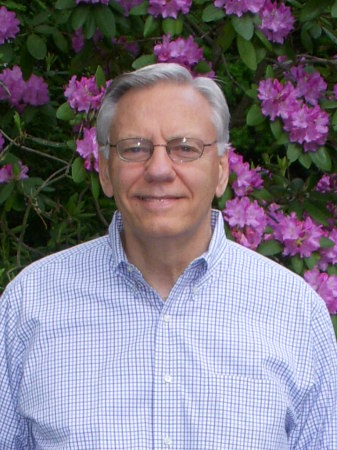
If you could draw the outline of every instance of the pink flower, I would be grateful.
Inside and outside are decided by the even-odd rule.
[[[194,41],[192,36],[190,36],[186,39],[179,37],[178,39],[170,41],[170,34],[162,37],[162,43],[154,45],[154,53],[157,57],[159,62],[175,62],[190,68],[196,64],[201,60],[203,60],[203,49],[198,47],[198,46]]]
[[[337,193],[337,174],[335,173],[330,175],[324,174],[318,183],[316,187],[316,190],[323,193],[328,193],[332,192]]]
[[[252,249],[256,249],[260,243],[267,224],[267,218],[262,207],[259,206],[256,200],[251,203],[248,197],[242,197],[227,201],[226,206],[222,213],[224,218],[229,224],[232,234],[236,241],[245,246]]]
[[[28,104],[35,106],[42,105],[49,101],[48,87],[42,78],[32,74],[30,78],[25,82],[23,79],[20,67],[14,65],[13,69],[5,69],[0,75],[0,79],[4,84],[8,90],[9,96],[5,89],[0,87],[0,100],[9,100],[10,103],[20,111],[22,111],[25,105]]]
[[[83,140],[76,140],[76,150],[84,160],[84,166],[89,172],[93,169],[98,173],[98,147],[96,135],[96,128],[94,127],[90,129],[84,128],[83,131]]]
[[[96,84],[96,77],[94,76],[90,78],[82,77],[80,81],[77,81],[75,74],[70,80],[64,94],[67,99],[72,109],[79,111],[83,111],[87,113],[91,110],[97,111],[101,103],[105,90],[102,86],[99,90]]]
[[[4,42],[10,39],[15,37],[19,31],[19,26],[20,22],[16,17],[15,13],[6,9],[3,5],[0,9],[0,44],[4,44]]]
[[[229,169],[231,173],[235,173],[237,177],[235,181],[233,182],[232,187],[236,195],[240,197],[247,195],[252,193],[254,189],[260,189],[263,185],[263,180],[259,173],[259,168],[251,170],[248,163],[244,162],[242,156],[236,154],[233,148],[230,147],[228,155],[229,161]]]
[[[176,19],[180,10],[184,14],[188,13],[192,4],[192,0],[149,0],[149,7],[148,12],[154,16],[154,17],[158,17],[160,14],[164,18],[170,17]]]
[[[116,0],[122,7],[124,11],[124,15],[126,15],[127,16],[132,8],[137,6],[144,2],[142,1],[144,0]]]
[[[91,4],[89,3],[94,4],[100,3],[106,5],[110,4],[109,3],[109,0],[76,0],[76,4],[84,3]]]
[[[5,143],[5,141],[3,136],[0,132],[0,153],[1,151],[2,150]]]
[[[26,103],[35,106],[42,105],[48,102],[49,100],[48,86],[44,80],[40,77],[35,76],[37,75],[32,74],[30,78],[27,80],[22,100]]]
[[[225,8],[226,14],[231,15],[229,14],[234,14],[240,17],[247,12],[257,13],[261,9],[263,5],[265,0],[215,0],[213,5],[219,8]]]
[[[270,0],[266,0],[262,9],[259,14],[261,18],[261,24],[260,28],[267,38],[272,41],[278,43],[282,44],[284,40],[293,29],[295,20],[291,13],[291,8],[286,6],[282,2],[279,7],[276,2],[274,3]]]
[[[328,113],[320,108],[317,104],[313,108],[304,104],[298,110],[293,112],[288,118],[284,120],[284,129],[289,132],[290,141],[304,144],[304,151],[315,151],[318,146],[324,145],[328,136],[329,128],[329,117]]]
[[[269,116],[273,121],[276,117],[280,117],[284,119],[288,118],[293,112],[298,110],[300,104],[297,99],[297,93],[293,85],[288,81],[284,86],[276,79],[269,79],[265,80],[261,80],[258,89],[258,97],[262,102],[262,113],[267,116]]]
[[[76,30],[72,37],[72,47],[75,53],[78,53],[83,49],[85,41],[83,33],[82,28],[78,28],[80,29]]]
[[[312,253],[320,248],[320,240],[323,235],[322,228],[321,226],[314,223],[309,216],[302,221],[298,219],[295,212],[292,212],[289,216],[285,216],[281,213],[277,215],[278,223],[270,222],[270,224],[274,230],[273,235],[275,239],[281,242],[284,246],[283,255],[293,256],[298,255],[302,258],[305,257],[310,257]]]
[[[320,254],[321,254],[321,258],[319,262],[319,268],[323,270],[326,270],[329,264],[333,265],[337,265],[337,229],[333,228],[331,232],[327,234],[327,236],[330,240],[334,242],[334,246],[329,248],[323,249],[321,249]]]
[[[22,165],[21,161],[18,161],[18,163],[20,171],[18,175],[16,176],[15,177],[12,165],[13,164],[8,164],[1,167],[0,170],[0,184],[3,183],[7,183],[11,181],[16,180],[27,179],[28,177],[28,170],[29,170],[27,166]]]
[[[337,275],[330,275],[330,276],[326,273],[320,273],[316,267],[312,270],[308,271],[304,273],[304,278],[318,294],[322,297],[326,304],[330,314],[337,314]]]
[[[306,101],[312,105],[316,105],[321,95],[326,89],[327,85],[321,75],[316,71],[312,73],[306,72],[301,64],[300,66],[296,67],[295,66],[290,69],[289,73],[291,77],[296,83],[296,88],[298,97],[304,97]]]

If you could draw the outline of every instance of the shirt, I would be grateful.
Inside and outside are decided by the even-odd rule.
[[[119,212],[115,214],[107,236],[80,245],[38,261],[22,271],[8,287],[1,299],[0,374],[0,450],[52,449],[59,450],[167,449],[184,450],[234,450],[337,449],[337,355],[335,338],[327,310],[323,302],[301,278],[266,258],[226,239],[221,212],[212,211],[213,235],[207,252],[191,262],[177,281],[165,302],[146,282],[137,268],[128,262],[120,240],[122,222]]]

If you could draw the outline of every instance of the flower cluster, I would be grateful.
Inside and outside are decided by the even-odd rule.
[[[304,69],[303,65],[299,65],[290,68],[289,73],[290,78],[295,82],[296,86],[297,97],[303,97],[308,104],[315,105],[319,102],[318,101],[322,94],[326,91],[327,87],[326,83],[320,74],[316,71],[311,73]]]
[[[332,247],[323,249],[320,250],[320,255],[321,257],[318,263],[319,268],[323,270],[327,270],[329,264],[330,265],[335,266],[337,263],[337,229],[335,228],[330,231],[331,232],[326,232],[325,235],[334,245]]]
[[[304,76],[300,78],[301,68],[299,71],[293,70],[293,74],[297,74],[297,81],[301,86],[298,88],[288,81],[284,85],[276,79],[269,79],[263,80],[259,83],[258,92],[258,97],[262,103],[262,113],[273,120],[277,117],[283,118],[284,128],[289,134],[290,141],[303,144],[305,151],[316,151],[319,145],[324,145],[328,135],[329,127],[329,116],[327,112],[321,109],[319,105],[310,106],[301,99],[301,95],[306,95],[312,103],[324,88],[323,82],[317,83],[320,78],[314,75],[310,77]],[[312,89],[312,80],[315,80],[316,86]]]
[[[176,19],[180,10],[184,14],[188,13],[192,4],[192,0],[149,0],[149,7],[148,12],[154,16],[154,17],[158,17],[160,14],[164,18],[170,17]]]
[[[64,94],[70,104],[71,108],[79,112],[84,112],[88,113],[90,109],[91,110],[97,111],[100,106],[103,97],[106,89],[102,87],[98,88],[96,82],[96,77],[94,76],[89,78],[83,77],[78,81],[76,76],[74,74],[70,80],[68,85],[65,90]]]
[[[190,36],[186,39],[180,37],[175,40],[170,41],[170,34],[162,37],[162,43],[159,43],[154,46],[154,54],[156,55],[159,62],[174,62],[182,65],[190,69],[203,59],[203,49],[198,47],[194,40],[192,36]]]
[[[19,31],[19,26],[20,22],[16,17],[15,13],[6,9],[3,5],[0,9],[0,45],[4,44],[7,40],[15,38],[15,37]]]
[[[335,173],[330,175],[324,174],[317,184],[316,189],[318,191],[324,193],[331,193],[329,192],[337,193],[337,174]]]
[[[0,79],[5,87],[0,86],[0,100],[8,100],[14,107],[20,111],[22,111],[26,104],[36,106],[43,105],[49,101],[48,86],[42,78],[32,74],[28,80],[24,81],[21,70],[19,66],[14,66],[13,69],[5,69],[0,75]]]
[[[236,15],[240,17],[247,12],[257,13],[262,7],[265,1],[266,0],[214,0],[214,6],[225,9],[226,14],[230,15],[232,14]]]
[[[76,0],[76,4],[84,3],[89,4],[96,4],[100,3],[106,5],[110,4],[109,3],[109,0]]]
[[[291,8],[286,6],[282,2],[279,7],[276,2],[274,3],[270,0],[266,0],[262,8],[259,13],[261,20],[261,24],[260,28],[267,38],[271,41],[282,44],[287,36],[293,29],[295,20],[291,13]]]
[[[267,217],[263,208],[259,205],[255,199],[252,203],[248,197],[240,197],[242,198],[237,198],[227,201],[225,208],[222,213],[225,220],[229,224],[231,233],[235,240],[242,245],[255,250],[261,242],[263,234],[265,231],[267,223]]]
[[[84,166],[86,170],[90,171],[93,169],[98,173],[98,147],[96,135],[96,128],[94,127],[89,129],[84,127],[83,132],[83,139],[77,140],[76,143],[76,150],[79,154],[84,160]]]
[[[232,187],[236,195],[240,197],[251,194],[254,189],[260,189],[263,184],[263,180],[260,174],[260,168],[250,169],[249,163],[243,161],[243,157],[235,152],[233,147],[229,146],[228,160],[229,162],[229,169],[230,173],[234,173],[236,176],[236,178],[232,184]]]
[[[331,314],[337,314],[337,275],[329,275],[326,273],[320,273],[318,269],[314,268],[313,270],[308,271],[304,273],[304,278],[323,299],[324,299],[328,309]]]
[[[291,212],[289,216],[284,216],[282,212],[279,212],[274,215],[275,220],[268,221],[273,230],[273,237],[284,245],[283,255],[293,256],[298,255],[302,258],[306,257],[310,257],[312,253],[320,248],[320,240],[323,236],[322,227],[314,223],[310,217],[307,217],[303,220],[299,220],[295,212]]]
[[[19,161],[18,164],[19,169],[19,173],[20,174],[16,175],[14,170],[12,164],[7,164],[1,167],[0,168],[0,184],[7,183],[11,181],[25,179],[29,178],[28,177],[28,170],[29,170],[27,166],[22,165],[21,161]]]

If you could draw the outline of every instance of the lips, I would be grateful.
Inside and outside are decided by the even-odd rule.
[[[143,196],[141,195],[136,197],[143,201],[156,201],[163,202],[167,200],[176,200],[182,197],[174,196]]]

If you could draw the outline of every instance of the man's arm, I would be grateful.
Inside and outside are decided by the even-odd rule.
[[[299,419],[298,425],[291,436],[290,443],[290,448],[294,450],[333,450],[337,449],[337,349],[336,340],[330,318],[326,309],[322,304],[317,305],[313,313],[311,323],[311,339],[307,346],[312,345],[314,386],[302,404]]]
[[[28,449],[28,436],[27,427],[25,423],[18,413],[18,392],[21,379],[22,367],[22,362],[25,349],[24,341],[20,338],[18,330],[20,323],[20,317],[18,303],[16,302],[18,291],[18,283],[16,283],[16,287],[12,284],[0,298],[0,406],[0,446],[1,450],[21,450]]]

